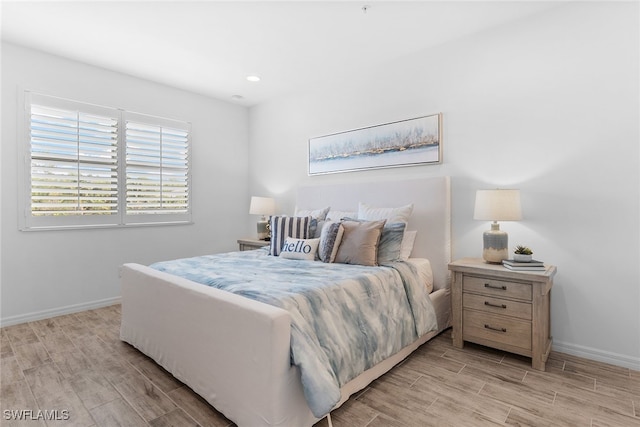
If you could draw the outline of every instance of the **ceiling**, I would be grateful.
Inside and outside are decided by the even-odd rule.
[[[370,68],[454,39],[555,7],[558,2],[494,1],[285,1],[45,1],[34,2],[2,0],[2,39],[10,42],[134,76],[247,106],[255,105],[345,74],[364,73]],[[247,75],[258,75],[262,80],[256,83],[247,81]]]

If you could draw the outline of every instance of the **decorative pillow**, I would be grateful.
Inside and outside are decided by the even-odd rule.
[[[416,229],[411,231],[405,231],[401,246],[400,260],[405,261],[409,259],[413,249],[417,233]]]
[[[304,216],[311,216],[319,221],[324,221],[330,209],[330,207],[312,210],[307,210],[299,209],[296,205],[295,212],[295,216],[301,217]]]
[[[334,263],[338,249],[342,240],[344,229],[342,224],[338,222],[327,221],[324,226],[321,233],[318,254],[321,261],[327,263]]]
[[[301,217],[302,216],[312,216],[312,221],[310,227],[309,238],[319,238],[322,229],[328,212],[330,211],[330,207],[312,210],[305,210],[299,209],[296,205],[295,212],[295,216]]]
[[[377,258],[378,246],[385,220],[377,221],[368,221],[360,222],[347,220],[342,222],[344,229],[342,240],[335,258],[335,263],[355,264],[369,266],[378,266]]]
[[[301,217],[272,216],[270,219],[271,235],[270,248],[269,255],[278,256],[287,237],[291,237],[299,239],[307,239],[309,236],[309,228],[311,221],[311,216]]]
[[[298,239],[290,237],[287,237],[281,249],[279,256],[288,259],[311,260],[315,260],[320,239]]]
[[[351,211],[346,211],[330,210],[327,215],[326,220],[336,221],[340,221],[344,218],[357,218],[357,212]]]
[[[401,259],[401,248],[405,232],[406,223],[400,222],[398,223],[386,223],[382,231],[378,249],[378,264],[383,264],[400,261]]]
[[[319,221],[315,218],[311,217],[311,220],[309,226],[309,230],[308,234],[309,238],[320,238],[319,234],[325,221]]]
[[[363,220],[385,220],[389,223],[393,223],[402,222],[407,223],[413,210],[413,204],[411,204],[395,208],[380,208],[372,207],[365,203],[360,202],[359,205],[358,214],[357,218]]]

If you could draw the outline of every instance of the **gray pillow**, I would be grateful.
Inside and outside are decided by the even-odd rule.
[[[406,223],[394,223],[390,224],[385,224],[385,225],[382,231],[378,248],[378,264],[383,264],[400,261],[401,259],[401,251],[406,225]]]
[[[335,261],[336,263],[355,264],[369,266],[378,266],[378,261],[377,256],[378,246],[384,225],[386,220],[372,221],[366,221],[362,222],[345,220],[342,223],[344,230],[341,243],[338,249]]]
[[[334,262],[344,233],[344,228],[340,222],[327,221],[322,229],[320,236],[320,244],[318,250],[318,254],[321,261],[326,263],[330,263]]]

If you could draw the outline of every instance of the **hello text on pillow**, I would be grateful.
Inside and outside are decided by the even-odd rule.
[[[270,250],[269,255],[275,256],[279,255],[286,238],[291,237],[301,239],[307,239],[309,236],[309,230],[312,217],[311,216],[301,217],[293,217],[273,216],[270,218],[271,234]]]
[[[310,260],[315,260],[316,255],[320,239],[319,238],[313,239],[299,239],[287,237],[281,249],[279,256],[287,259]]]

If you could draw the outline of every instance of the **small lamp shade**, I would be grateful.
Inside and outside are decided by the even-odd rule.
[[[275,200],[272,198],[252,196],[250,204],[250,214],[255,215],[271,215],[275,213]]]
[[[476,193],[474,216],[474,220],[507,221],[516,221],[522,219],[522,215],[519,190],[495,189],[497,190],[478,190]]]
[[[265,216],[268,215],[273,215],[275,212],[275,200],[271,198],[252,196],[250,204],[250,215],[261,215],[260,219],[257,223],[257,232],[259,240],[267,240],[270,234],[269,231],[268,222]]]
[[[478,190],[476,196],[474,214],[474,219],[492,221],[491,229],[483,233],[483,258],[490,263],[499,263],[508,258],[508,236],[506,232],[500,230],[499,225],[497,221],[516,221],[522,219],[522,215],[519,190],[506,190],[499,189],[495,190]]]

